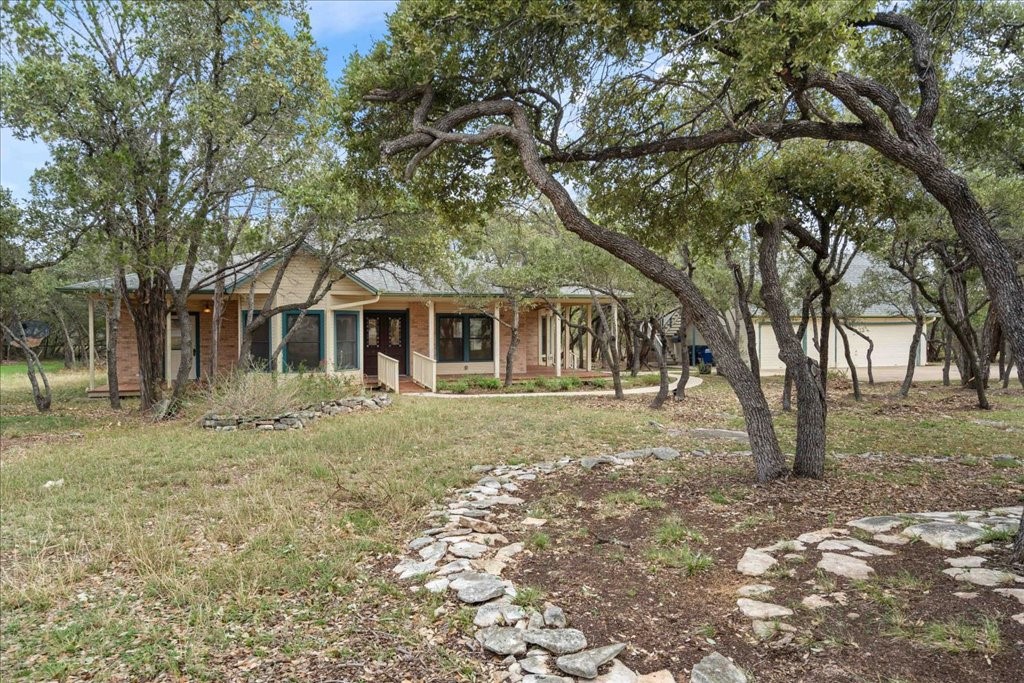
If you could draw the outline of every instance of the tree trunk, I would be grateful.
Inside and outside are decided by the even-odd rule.
[[[617,400],[625,399],[621,379],[620,362],[617,346],[617,341],[611,333],[611,329],[604,310],[604,306],[597,301],[596,295],[592,290],[591,294],[593,307],[597,311],[600,325],[600,333],[598,337],[598,345],[604,361],[612,374],[614,392]]]
[[[209,353],[208,381],[212,385],[217,382],[219,374],[219,363],[221,332],[225,306],[225,290],[223,278],[218,278],[214,285],[211,320],[211,347]],[[218,268],[224,268],[227,264],[218,264]]]
[[[944,325],[945,328],[943,336],[944,362],[942,376],[942,381],[944,386],[950,386],[950,373],[952,358],[952,333],[948,326]]]
[[[64,359],[64,365],[65,369],[72,369],[76,367],[76,360],[74,351],[74,347],[71,335],[64,316],[62,313],[54,308],[54,313],[61,327],[65,341],[63,353]]]
[[[815,330],[815,342],[819,355],[819,366],[822,388],[826,395],[828,390],[827,381],[829,362],[830,338],[831,334],[830,325],[834,319],[834,315],[831,304],[832,292],[831,287],[822,284],[821,299],[821,309],[822,313],[820,335],[820,342],[816,328]]]
[[[119,326],[121,310],[121,291],[119,277],[113,287],[112,297],[107,303],[106,320],[109,331],[106,341],[106,354],[107,374],[108,396],[111,408],[118,411],[121,407],[119,389],[117,354],[117,342],[119,334]]]
[[[681,366],[680,377],[675,388],[674,393],[676,400],[681,400],[685,399],[685,390],[690,374],[690,362],[689,353],[685,360],[681,359]],[[684,337],[690,324],[685,306],[680,308],[680,328]],[[760,384],[759,370],[754,370],[757,366],[755,360],[755,364],[751,366],[751,371]],[[685,337],[683,344],[685,347]]]
[[[866,353],[867,373],[869,385],[874,386],[872,356],[874,345],[873,340],[867,335],[859,330],[854,326],[846,322],[842,322],[836,317],[836,326],[842,324],[846,329],[852,332],[864,340],[868,343],[868,348]]]
[[[510,329],[510,343],[506,354],[504,386],[509,388],[513,382],[514,365],[515,355],[520,339],[520,312],[519,303],[513,300],[510,305],[512,312],[512,319]],[[501,324],[497,320],[495,324]]]
[[[777,264],[777,256],[781,235],[781,228],[778,224],[758,223],[758,232],[761,238],[760,249],[761,295],[779,345],[779,357],[791,371],[796,385],[798,410],[797,419],[797,445],[793,472],[797,476],[821,479],[824,474],[827,408],[819,377],[820,371],[815,362],[804,353],[801,342],[792,328],[790,310],[784,302]]]
[[[925,322],[925,318],[924,313],[919,301],[916,288],[912,284],[910,297],[915,319],[915,326],[914,335],[910,346],[907,369],[899,391],[899,395],[904,398],[908,397],[913,381],[914,375],[919,354],[920,341]]]
[[[720,370],[733,388],[744,411],[758,482],[767,482],[787,475],[787,466],[779,445],[772,421],[771,411],[760,387],[719,323],[716,311],[688,276],[662,257],[622,233],[599,226],[583,215],[564,186],[552,175],[542,162],[532,135],[526,134],[531,125],[520,112],[516,114],[516,126],[519,132],[515,139],[525,171],[534,184],[550,201],[562,224],[570,231],[632,266],[647,277],[670,290],[689,310],[695,325],[707,342],[718,360]]]
[[[850,350],[848,335],[836,319],[835,327],[841,338],[844,349],[844,353],[851,375],[851,379],[853,386],[854,400],[861,401],[862,397],[857,370]]]
[[[934,155],[926,155],[914,164],[907,164],[917,174],[925,188],[947,209],[957,234],[964,242],[979,267],[991,301],[1016,358],[1024,358],[1024,288],[1016,261],[989,221],[984,209],[972,193],[966,180],[947,168],[936,148]]]
[[[26,368],[32,391],[35,405],[39,412],[49,412],[52,402],[52,393],[45,370],[36,353],[29,345],[26,338],[24,328],[20,320],[16,320],[13,324],[14,329],[9,328],[1,322],[0,327],[10,340],[12,345],[18,346],[22,351],[26,361]],[[39,383],[40,378],[43,385],[41,390]]]
[[[651,338],[651,347],[654,353],[658,365],[659,377],[659,391],[649,406],[654,409],[660,409],[669,397],[670,393],[669,378],[662,332],[661,327],[653,316],[650,320]]]
[[[166,288],[161,277],[139,277],[139,287],[134,297],[124,297],[135,328],[139,366],[140,406],[144,413],[152,410],[162,398],[162,387],[167,313]]]

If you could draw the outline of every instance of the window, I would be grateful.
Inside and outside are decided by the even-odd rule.
[[[437,345],[439,362],[466,362],[491,361],[493,357],[493,320],[487,316],[465,314],[461,315],[442,314],[437,316]]]
[[[270,342],[270,321],[266,319],[251,333],[251,343],[249,355],[249,362],[252,367],[266,371],[270,371],[270,355],[271,351]],[[251,312],[243,309],[243,325],[247,324]],[[256,313],[255,311],[251,314],[255,317]]]
[[[359,369],[358,344],[358,314],[353,312],[337,312],[335,316],[335,370],[352,370]]]
[[[285,323],[284,334],[288,334],[292,330],[293,326],[297,326],[284,349],[284,361],[286,371],[309,371],[319,369],[323,355],[322,350],[323,342],[322,311],[307,311],[305,315],[300,318],[300,312],[290,312],[285,315]]]

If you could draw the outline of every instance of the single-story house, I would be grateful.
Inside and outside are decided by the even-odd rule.
[[[435,286],[415,274],[398,268],[358,270],[341,276],[322,299],[301,316],[298,310],[280,313],[252,333],[251,357],[268,367],[274,349],[293,325],[300,324],[275,360],[275,370],[283,373],[315,370],[347,374],[397,390],[404,378],[430,390],[436,390],[438,376],[477,375],[502,376],[510,338],[509,328],[495,323],[494,316],[511,323],[512,312],[498,300],[468,299]],[[531,303],[520,315],[520,342],[514,362],[514,375],[560,375],[564,372],[591,371],[591,336],[572,334],[555,312],[567,317],[574,309],[584,309],[589,317],[592,300],[588,291],[563,287],[557,297]],[[225,308],[219,337],[218,372],[230,371],[237,364],[250,293],[254,293],[254,310],[259,310],[271,292],[280,264],[272,262],[240,267],[225,278]],[[201,288],[188,298],[193,338],[184,341],[176,314],[169,313],[166,324],[164,378],[169,383],[175,378],[183,353],[193,354],[193,379],[209,376],[213,285]],[[314,256],[300,252],[288,263],[273,304],[306,301],[320,266]],[[121,306],[116,353],[120,378],[126,392],[138,391],[138,362],[135,330],[126,306]],[[111,278],[62,286],[61,291],[82,293],[89,296],[90,391],[101,396],[107,392],[95,388],[94,305],[112,288]],[[204,282],[214,270],[212,264],[200,263],[192,282]],[[138,288],[137,276],[126,277],[129,297]],[[171,272],[176,286],[181,286],[182,268]]]

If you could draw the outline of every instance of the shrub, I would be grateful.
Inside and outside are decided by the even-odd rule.
[[[589,386],[596,389],[604,389],[607,385],[607,381],[602,378],[593,378],[586,381]]]
[[[288,377],[285,381],[294,384],[299,402],[304,406],[360,394],[362,389],[358,381],[353,375],[339,374],[330,374],[319,372],[303,373],[293,377]]]
[[[471,385],[477,388],[488,390],[499,390],[502,386],[502,382],[499,378],[480,376],[467,378]]]
[[[469,384],[467,380],[463,379],[458,380],[438,380],[438,391],[451,393],[462,394],[467,392],[469,388]]]
[[[299,384],[277,374],[255,371],[250,372],[237,370],[224,376],[215,384],[204,391],[203,399],[206,411],[218,414],[247,416],[252,417],[269,417],[296,409],[300,403],[299,392]]]

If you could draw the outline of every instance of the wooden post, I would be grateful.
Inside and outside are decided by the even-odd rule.
[[[500,314],[501,312],[500,303],[495,303],[494,309],[493,334],[493,349],[492,353],[493,359],[493,372],[495,378],[501,378],[500,363],[501,352],[500,349]]]
[[[593,315],[592,304],[587,304],[586,309],[587,318],[586,321],[588,329],[585,333],[585,351],[586,355],[585,360],[585,368],[588,372],[592,370],[592,338],[588,328],[593,324]]]
[[[565,357],[563,365],[567,369],[574,369],[570,366],[570,362],[572,352],[571,343],[571,330],[568,324],[561,326],[560,330],[563,337],[562,346]],[[567,306],[565,310],[565,316],[567,320],[571,321],[572,311],[572,306]]]
[[[561,304],[556,302],[556,311],[557,315],[552,316],[552,322],[554,326],[554,342],[555,370],[555,376],[560,377],[562,373],[562,321],[560,316],[561,312]]]
[[[428,314],[428,355],[431,359],[436,360],[436,334],[435,327],[436,323],[435,308],[433,300],[429,300],[426,302]]]
[[[95,363],[96,359],[94,314],[95,304],[95,299],[89,296],[88,303],[88,327],[89,349],[89,391],[95,390]]]

